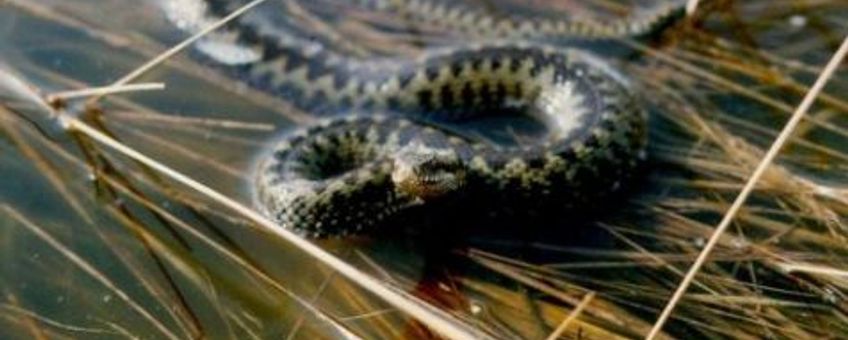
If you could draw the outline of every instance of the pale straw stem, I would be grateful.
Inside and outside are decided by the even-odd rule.
[[[784,271],[788,273],[797,272],[801,272],[811,274],[819,274],[837,277],[841,277],[848,278],[848,271],[844,270],[837,269],[829,267],[811,265],[799,264],[779,264],[779,267]]]
[[[555,340],[559,338],[565,331],[570,324],[578,317],[595,296],[595,292],[589,292],[576,307],[564,320],[545,340]]]
[[[686,5],[685,11],[686,10],[686,15],[693,15],[697,9],[698,5],[700,1],[698,0],[689,0]]]
[[[164,83],[139,83],[137,84],[115,85],[100,87],[94,87],[77,90],[63,91],[50,94],[46,96],[48,102],[53,102],[57,100],[67,100],[86,97],[97,96],[105,96],[105,95],[122,93],[143,91],[164,90],[166,86]]]

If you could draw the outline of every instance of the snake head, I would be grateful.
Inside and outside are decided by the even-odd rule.
[[[412,197],[425,201],[441,198],[457,191],[465,185],[466,169],[460,158],[453,150],[449,149],[431,147],[420,143],[411,143],[401,148],[394,156],[394,169],[392,173],[392,179],[396,187],[402,192]]]

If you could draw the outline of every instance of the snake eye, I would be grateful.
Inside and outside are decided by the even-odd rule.
[[[398,189],[408,195],[422,199],[426,201],[443,197],[463,187],[465,182],[465,168],[458,156],[452,150],[433,148],[422,144],[416,143],[404,147],[396,153],[394,162],[395,168],[392,174],[392,179]]]

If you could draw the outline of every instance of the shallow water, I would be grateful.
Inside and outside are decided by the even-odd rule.
[[[597,293],[587,308],[565,331],[566,338],[643,337],[724,209],[848,29],[848,5],[841,1],[795,1],[706,2],[694,24],[679,23],[643,43],[662,54],[639,52],[625,42],[579,43],[604,55],[635,83],[652,109],[650,161],[643,174],[618,200],[598,203],[601,214],[550,216],[537,220],[496,223],[460,217],[449,225],[432,226],[426,210],[402,221],[387,235],[318,240],[320,245],[361,270],[451,313],[458,320],[500,338],[542,338],[551,333],[589,292]],[[111,150],[48,125],[37,127],[5,110],[0,112],[0,293],[0,338],[158,338],[339,337],[345,330],[365,338],[435,338],[434,333],[291,246],[195,192]],[[801,263],[844,269],[848,200],[846,196],[848,75],[842,67],[803,125],[738,222],[665,329],[670,338],[844,337],[844,282],[835,276],[780,272],[780,264]],[[165,82],[168,90],[113,96],[101,103],[102,116],[88,120],[127,145],[245,204],[251,204],[250,169],[269,139],[315,118],[277,98],[253,91],[182,54],[143,77],[142,81]],[[187,35],[172,26],[154,1],[15,0],[0,3],[0,56],[5,64],[45,93],[111,83]],[[348,43],[382,53],[417,54],[423,46],[456,44],[480,38],[430,27],[391,26],[399,18],[303,1],[301,9],[328,24],[312,28],[320,38],[331,41],[336,33]],[[642,1],[467,1],[496,15],[570,13],[615,18]]]

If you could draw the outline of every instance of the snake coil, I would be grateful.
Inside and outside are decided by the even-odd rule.
[[[431,51],[416,59],[378,58],[357,62],[283,32],[262,12],[274,9],[261,7],[240,19],[232,29],[239,44],[259,53],[258,60],[224,67],[255,87],[284,97],[307,111],[335,115],[321,123],[282,137],[259,163],[254,181],[258,207],[283,225],[313,236],[345,234],[370,228],[409,207],[457,197],[480,206],[520,211],[583,206],[612,193],[640,162],[646,143],[646,114],[623,77],[601,60],[583,51],[515,41],[464,46],[460,48]],[[604,38],[644,34],[677,12],[680,6],[665,6],[639,21],[615,23],[609,26],[542,21],[536,25],[513,21],[496,22],[470,10],[428,4],[428,0],[363,1],[386,10],[412,10],[421,18],[437,21],[449,11],[459,11],[457,25],[508,36],[513,26],[523,36],[536,32]],[[515,145],[492,142],[451,125],[514,112],[545,123],[547,136]],[[236,0],[202,0],[210,16],[221,16],[244,4]]]

